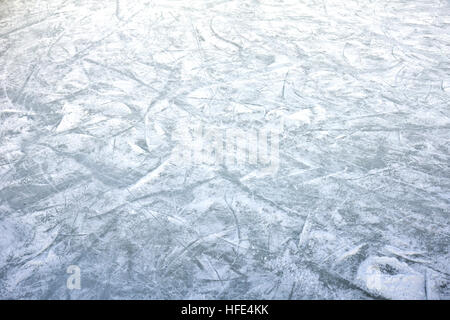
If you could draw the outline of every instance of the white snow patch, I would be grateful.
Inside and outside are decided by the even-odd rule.
[[[85,112],[80,106],[66,103],[68,104],[65,104],[62,110],[64,114],[64,115],[56,130],[57,133],[72,129],[76,127],[81,121],[85,113]]]
[[[301,110],[288,116],[288,119],[309,124],[311,123],[311,121],[312,113],[310,109],[303,109],[305,110]]]
[[[423,275],[410,267],[405,263],[401,262],[395,258],[391,257],[385,257],[371,256],[362,263],[358,269],[357,275],[357,279],[370,291],[390,299],[403,300],[418,300],[426,298],[425,289],[425,279]]]

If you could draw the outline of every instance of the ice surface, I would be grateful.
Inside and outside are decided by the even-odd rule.
[[[4,0],[0,4],[0,298],[45,298],[68,299],[92,298],[225,299],[372,299],[450,299],[449,213],[450,198],[450,2],[446,0],[388,0],[186,1],[117,1],[68,0],[34,1]],[[185,162],[175,154],[206,142],[193,140],[181,130],[197,126],[252,136],[251,130],[279,127],[279,163],[274,172],[259,163],[217,163],[194,157]],[[81,290],[70,290],[66,285],[69,265],[80,266]]]

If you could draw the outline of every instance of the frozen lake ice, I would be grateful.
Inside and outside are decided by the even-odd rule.
[[[124,1],[62,0],[38,1],[0,0],[0,299],[450,299],[450,2],[446,0],[284,0]],[[79,290],[67,284],[75,267],[80,273]]]

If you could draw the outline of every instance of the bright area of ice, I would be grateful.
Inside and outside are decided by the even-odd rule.
[[[450,197],[450,2],[446,0],[335,0],[241,1],[237,0],[159,1],[117,1],[69,0],[31,1],[1,0],[0,13],[0,298],[78,298],[238,299],[368,299],[450,299],[449,215]],[[222,130],[250,129],[282,122],[279,145],[279,169],[269,173],[258,165],[230,165],[175,161],[172,150],[183,143],[183,136],[171,137],[176,128],[188,127],[198,122]],[[77,265],[81,271],[81,290],[67,289],[68,266]]]

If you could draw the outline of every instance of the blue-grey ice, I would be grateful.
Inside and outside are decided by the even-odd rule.
[[[446,0],[194,0],[188,1],[0,0],[0,299],[450,299],[450,2]],[[265,146],[256,141],[267,133],[267,148],[270,158],[258,158]],[[79,270],[79,288],[71,284],[72,270]],[[234,152],[245,157],[234,161],[222,160]],[[232,134],[238,142],[229,144]]]

